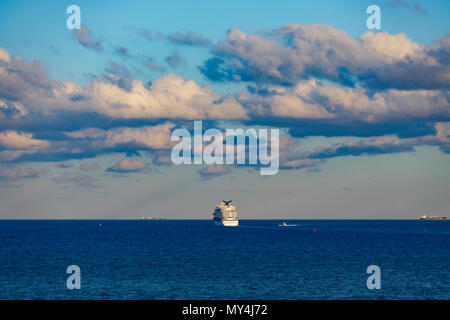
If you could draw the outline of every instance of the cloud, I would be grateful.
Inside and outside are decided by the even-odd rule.
[[[173,53],[167,56],[165,60],[171,68],[176,68],[180,66],[183,62],[183,60],[181,56],[176,52],[173,52]]]
[[[22,58],[10,56],[6,49],[0,48],[0,96],[2,108],[2,114],[7,108],[17,109],[18,113],[22,115],[24,111],[20,103],[20,101],[24,93],[31,93],[32,91],[34,97],[40,95],[44,96],[50,94],[52,89],[57,83],[49,78],[48,77],[46,71],[38,61],[34,61],[28,62]]]
[[[137,35],[147,40],[164,39],[175,45],[196,46],[208,46],[212,43],[210,40],[199,35],[192,31],[182,32],[178,31],[173,33],[165,34],[161,32],[157,31],[153,31],[149,29],[142,29],[136,33]]]
[[[120,63],[110,62],[107,68],[107,74],[95,78],[83,87],[69,81],[56,81],[49,78],[43,68],[36,62],[29,63],[18,57],[10,57],[8,63],[0,59],[0,98],[3,106],[16,104],[18,111],[12,111],[23,116],[28,115],[34,119],[40,116],[47,118],[63,113],[73,112],[79,115],[83,113],[94,113],[112,118],[129,119],[157,119],[161,118],[182,119],[241,119],[246,118],[245,110],[236,101],[233,96],[220,94],[214,91],[207,86],[201,86],[192,80],[187,80],[180,76],[170,73],[155,80],[149,86],[141,81],[129,78],[129,70]],[[7,119],[0,118],[0,124]],[[2,110],[10,108],[5,106]]]
[[[406,152],[414,151],[414,148],[395,136],[382,136],[384,137],[379,137],[367,139],[362,139],[358,141],[351,139],[344,142],[336,144],[329,148],[317,148],[315,152],[309,155],[311,158],[328,158],[342,156],[352,156],[369,155],[389,153]]]
[[[128,68],[123,64],[112,61],[108,61],[107,66],[105,69],[105,72],[111,74],[127,78],[130,77],[130,72]],[[107,80],[113,82],[113,78],[107,78]]]
[[[145,126],[136,128],[120,127],[107,130],[96,128],[89,128],[67,132],[57,140],[49,141],[49,145],[43,149],[36,149],[30,148],[22,151],[6,150],[0,152],[0,160],[7,162],[34,161],[56,161],[89,158],[101,154],[116,152],[122,152],[132,155],[139,155],[139,150],[152,151],[159,151],[168,150],[172,147],[173,143],[170,138],[172,128],[176,125],[172,123],[164,123],[159,125],[149,126]],[[57,165],[59,167],[68,167],[72,165],[66,161]],[[81,165],[80,169],[88,170],[88,166]],[[163,161],[163,157],[159,160]]]
[[[99,52],[103,50],[102,42],[100,39],[96,38],[92,35],[92,30],[88,29],[87,27],[83,25],[80,29],[74,29],[74,34],[79,44],[80,44],[87,49],[93,50]]]
[[[105,69],[106,74],[96,78],[97,81],[102,81],[111,83],[115,85],[124,90],[129,91],[132,89],[132,83],[131,74],[128,68],[123,64],[112,61],[109,61]],[[71,97],[71,101],[81,100],[81,101],[85,99],[89,100],[88,95],[79,94],[81,95],[75,95]]]
[[[158,125],[142,127],[140,128],[116,128],[109,130],[104,130],[96,128],[90,128],[66,133],[67,136],[82,140],[89,140],[91,143],[91,148],[97,148],[102,149],[107,148],[111,149],[116,148],[148,150],[149,149],[167,149],[171,147],[171,130],[175,125],[172,123],[166,123]]]
[[[21,168],[16,170],[16,169],[4,167],[0,167],[0,181],[17,181],[23,179],[28,179],[42,177],[46,175],[49,171],[49,169],[47,168]]]
[[[152,161],[154,164],[161,165],[172,165],[173,163],[171,158],[171,154],[170,150],[158,150],[151,152],[150,156],[152,157]]]
[[[69,168],[73,167],[73,164],[68,161],[65,161],[57,163],[54,165],[59,168]]]
[[[445,153],[450,153],[450,122],[439,122],[435,124],[435,130],[436,130],[435,134],[432,134],[419,137],[411,138],[409,140],[405,140],[409,143],[415,145],[433,145],[438,146],[441,151]]]
[[[167,151],[171,148],[170,133],[176,126],[186,126],[188,120],[205,120],[205,126],[215,126],[217,121],[232,120],[250,126],[264,126],[285,128],[295,141],[287,145],[285,150],[280,149],[280,168],[306,168],[314,171],[323,160],[337,156],[373,154],[410,151],[417,145],[434,145],[444,152],[449,151],[444,132],[450,117],[449,90],[420,88],[409,89],[385,88],[375,90],[366,86],[353,86],[322,79],[316,73],[288,78],[290,71],[276,68],[270,72],[270,65],[279,63],[269,56],[273,50],[290,50],[296,46],[285,39],[274,41],[270,37],[279,37],[280,31],[272,31],[273,35],[244,35],[242,52],[246,54],[256,43],[264,49],[260,69],[237,64],[231,69],[227,69],[231,60],[227,57],[221,57],[219,73],[229,70],[235,71],[243,69],[241,80],[250,74],[264,76],[261,70],[268,74],[278,75],[283,79],[292,79],[293,83],[255,83],[232,94],[222,94],[196,82],[170,73],[146,83],[132,78],[127,67],[119,63],[109,62],[104,74],[95,77],[85,85],[51,79],[39,63],[12,56],[4,49],[0,49],[0,128],[0,162],[53,161],[92,158],[97,155],[120,152],[130,155],[137,155],[144,151],[154,164],[171,164]],[[344,52],[354,45],[355,55],[363,47],[372,52],[369,60],[376,56],[386,65],[405,59],[409,61],[414,54],[431,57],[445,67],[450,59],[444,57],[450,46],[450,38],[446,37],[427,49],[410,41],[406,36],[391,38],[385,35],[373,42],[371,38],[381,33],[363,35],[364,42],[347,37],[328,26],[316,34],[318,39],[306,41],[305,47],[316,41],[325,45],[327,32],[338,32],[342,39],[335,39],[330,48]],[[370,140],[355,140],[311,153],[296,151],[297,138],[307,136],[337,137],[342,136],[366,137]],[[311,39],[315,27],[302,30]],[[240,42],[239,37],[235,42],[227,44],[234,48]],[[396,48],[396,40],[404,45],[400,48]]]
[[[129,49],[123,46],[120,46],[115,48],[115,53],[120,56],[126,58],[130,57]]]
[[[12,101],[4,101],[0,100],[0,119],[8,119],[12,120],[19,119],[27,115],[28,113],[21,103]]]
[[[148,165],[141,161],[139,160],[126,158],[124,159],[119,161],[113,166],[107,169],[108,172],[125,173],[134,172],[147,173],[151,172],[151,170],[148,166]]]
[[[413,9],[421,13],[427,14],[428,12],[423,5],[418,2],[415,2],[413,7],[415,8]]]
[[[347,119],[357,120],[365,122],[390,121],[394,120],[438,118],[443,120],[450,119],[449,96],[448,92],[439,90],[404,90],[390,89],[374,93],[367,89],[361,88],[346,88],[341,86],[333,85],[314,79],[310,79],[298,83],[291,87],[273,86],[268,90],[262,92],[250,87],[237,94],[238,102],[244,105],[253,118],[260,117],[260,118],[281,117],[293,119],[316,119],[327,120],[334,119],[340,121]]]
[[[203,179],[211,179],[209,178],[220,176],[225,174],[229,172],[229,167],[222,165],[210,165],[203,168],[198,171],[199,173]]]
[[[422,4],[416,1],[413,3],[411,3],[405,0],[391,0],[387,3],[392,7],[402,7],[419,12],[424,14],[428,13],[426,9],[424,8]]]
[[[448,153],[446,151],[450,146],[450,123],[435,123],[436,134],[432,135],[427,135],[419,137],[409,138],[399,138],[396,136],[384,136],[372,138],[367,138],[358,140],[350,139],[327,148],[317,148],[314,152],[307,154],[307,158],[320,159],[342,156],[349,156],[372,155],[388,153],[409,152],[414,151],[414,147],[424,145],[434,145],[439,146],[442,151]]]
[[[215,45],[212,51],[214,56],[198,69],[212,81],[249,81],[261,84],[271,84],[292,85],[301,80],[312,78],[322,78],[348,86],[361,85],[370,88],[382,89],[386,88],[407,89],[441,89],[450,87],[450,65],[448,58],[450,51],[449,34],[431,45],[421,45],[414,42],[403,33],[395,34],[366,32],[357,39],[352,38],[345,32],[326,25],[297,23],[287,25],[281,28],[272,30],[262,35],[245,33],[237,28],[232,28],[228,33],[225,41]]]
[[[164,72],[165,70],[165,68],[161,66],[159,66],[153,57],[147,57],[143,63],[144,67],[151,71],[160,72]]]
[[[195,32],[190,31],[185,33],[181,32],[178,32],[167,35],[167,39],[171,42],[175,44],[193,46],[206,46],[210,45],[211,41],[210,40],[200,36],[195,33]]]
[[[7,131],[0,132],[0,149],[33,149],[44,148],[49,146],[49,142],[42,140],[34,139],[32,134],[28,133],[19,132],[10,130],[5,130]]]
[[[154,36],[151,30],[149,29],[143,29],[141,30],[137,33],[139,36],[144,38],[148,40],[152,40],[154,37]]]
[[[7,63],[11,63],[11,57],[9,53],[6,49],[2,48],[0,48],[0,60],[2,60],[2,61]]]
[[[90,97],[91,103],[78,106],[115,118],[155,118],[188,119],[221,119],[246,118],[245,111],[232,96],[223,96],[213,91],[208,86],[200,86],[191,80],[186,80],[179,76],[170,73],[153,81],[150,87],[146,88],[142,82],[137,80],[132,80],[130,90],[125,90],[114,84],[101,81],[95,81],[82,91]]]
[[[81,164],[78,169],[84,171],[92,171],[100,169],[100,165],[95,163],[91,164]]]
[[[441,151],[445,153],[450,153],[450,123],[435,123],[435,134],[431,134],[417,137],[405,138],[400,138],[394,135],[388,135],[370,138],[357,139],[353,138],[332,145],[328,147],[317,147],[312,151],[305,151],[301,149],[302,139],[284,135],[280,136],[280,152],[279,156],[281,169],[299,169],[306,168],[311,171],[317,171],[322,163],[328,159],[337,157],[354,156],[366,156],[407,152],[414,152],[416,146],[429,145],[433,145],[438,146]]]
[[[308,168],[309,171],[319,171],[318,167],[321,162],[316,160],[317,159],[290,159],[292,160],[287,160],[280,163],[280,169],[299,169]]]
[[[311,171],[317,171],[320,165],[323,161],[319,159],[313,159],[309,158],[309,153],[301,150],[301,146],[303,139],[292,137],[288,135],[281,135],[279,138],[279,165],[280,169],[303,169],[305,168]],[[270,140],[269,143],[270,146]]]

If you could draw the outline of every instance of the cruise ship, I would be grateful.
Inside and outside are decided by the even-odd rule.
[[[419,218],[421,220],[447,220],[447,217],[431,216],[424,215]]]
[[[213,220],[215,225],[230,226],[238,226],[239,221],[238,220],[238,211],[237,211],[235,206],[229,204],[233,201],[229,200],[229,201],[222,200],[221,204],[217,205],[213,214]]]

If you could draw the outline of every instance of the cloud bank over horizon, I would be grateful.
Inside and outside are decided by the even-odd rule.
[[[317,169],[324,160],[336,157],[408,152],[421,145],[437,146],[444,153],[450,153],[450,58],[450,32],[428,46],[415,43],[405,33],[367,32],[355,40],[345,32],[326,25],[296,23],[255,34],[248,34],[237,28],[229,29],[224,41],[215,43],[192,32],[167,34],[165,38],[174,44],[210,48],[212,56],[197,69],[211,82],[240,83],[245,85],[232,93],[224,94],[182,76],[169,72],[147,83],[132,77],[125,67],[111,62],[103,74],[93,77],[89,83],[80,85],[72,81],[52,79],[39,61],[28,61],[19,56],[12,56],[6,48],[0,48],[0,161],[5,165],[35,162],[56,161],[61,167],[70,168],[69,161],[116,153],[138,156],[145,152],[155,165],[169,165],[170,133],[177,126],[189,127],[192,120],[203,120],[211,127],[227,121],[248,126],[264,126],[284,128],[280,149],[280,169]],[[124,159],[105,170],[120,173],[130,172],[147,173],[151,171],[147,163],[133,159]],[[91,30],[84,26],[74,34],[79,45],[103,55],[102,41],[93,37]],[[300,150],[305,137],[342,137],[343,141],[327,147],[318,147],[313,151]],[[4,169],[1,176],[9,180],[43,176],[46,172],[12,171]],[[216,165],[198,171],[203,178],[226,174],[230,171]],[[125,46],[115,46],[119,56],[127,60],[131,55]],[[78,168],[83,171],[95,171],[101,167],[97,164],[84,164]],[[70,180],[80,185],[87,184],[86,179],[63,176],[60,181]],[[168,63],[177,66],[183,58],[175,52]],[[151,33],[141,31],[140,37],[152,39]]]

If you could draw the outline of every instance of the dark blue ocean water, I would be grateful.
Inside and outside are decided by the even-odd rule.
[[[286,222],[300,226],[280,229],[278,220],[241,220],[238,228],[214,227],[211,221],[185,220],[146,221],[114,220],[48,221],[0,221],[0,299],[450,299],[450,221],[415,221],[291,220]],[[73,263],[81,268],[81,290],[69,290],[66,286],[66,268]],[[381,268],[381,290],[368,290],[366,268],[373,263]]]

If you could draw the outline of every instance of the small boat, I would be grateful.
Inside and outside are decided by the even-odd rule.
[[[286,224],[286,222],[282,222],[284,223],[277,226],[284,227],[294,227],[298,225],[294,224]]]

